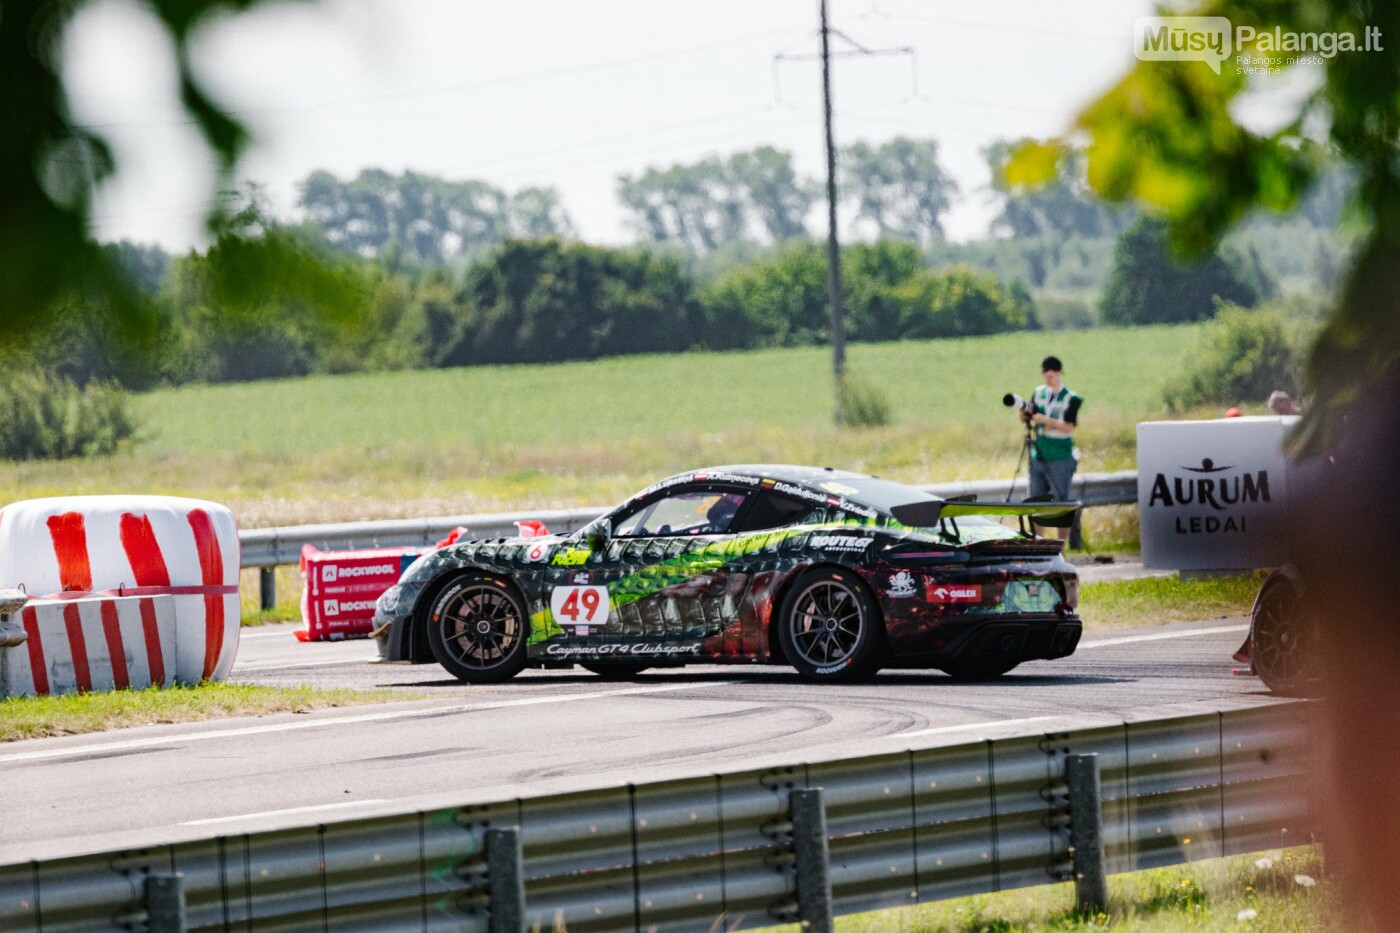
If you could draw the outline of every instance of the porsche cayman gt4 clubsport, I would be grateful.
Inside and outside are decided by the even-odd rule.
[[[766,465],[718,467],[683,473],[658,482],[571,535],[463,541],[422,556],[378,601],[374,626],[383,659],[439,663],[457,678],[474,683],[502,682],[527,667],[580,666],[604,676],[626,677],[651,667],[728,662],[786,664],[812,680],[846,681],[867,677],[881,667],[936,668],[962,679],[995,678],[1027,660],[1061,658],[1074,652],[1081,634],[1076,570],[1061,556],[1061,542],[1035,537],[1026,524],[1033,515],[1041,525],[1068,521],[1078,503],[1004,504],[942,499],[903,484],[828,468]],[[1020,530],[993,519],[1016,517]]]

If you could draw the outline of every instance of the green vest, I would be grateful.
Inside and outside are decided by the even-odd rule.
[[[1036,458],[1049,461],[1070,459],[1074,457],[1074,442],[1071,434],[1051,429],[1037,424],[1034,451]],[[1040,385],[1033,394],[1032,399],[1036,411],[1056,420],[1063,420],[1072,402],[1078,398],[1082,406],[1082,398],[1064,385],[1056,394],[1047,385]]]

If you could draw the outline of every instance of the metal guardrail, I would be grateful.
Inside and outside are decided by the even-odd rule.
[[[1070,755],[1097,754],[1105,871],[1116,873],[1311,842],[1317,808],[1307,788],[1315,747],[1306,725],[1314,707],[1294,702],[1225,712],[757,770],[498,802],[0,867],[0,930],[40,932],[157,928],[152,880],[181,875],[188,929],[369,930],[468,930],[689,931],[751,927],[799,919],[824,927],[813,911],[846,914],[1068,880],[1071,876],[1071,837],[1092,821],[1070,796],[1065,764]],[[826,831],[815,835],[811,800],[797,801],[795,792],[819,788]],[[502,890],[512,870],[522,876],[513,896]],[[824,908],[812,878],[830,889]]]

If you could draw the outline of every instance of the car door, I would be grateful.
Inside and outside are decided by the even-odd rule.
[[[715,483],[696,483],[665,489],[619,511],[612,518],[611,534],[603,550],[573,569],[550,592],[551,609],[556,622],[581,646],[595,646],[598,659],[629,660],[698,658],[719,652],[715,645],[705,645],[737,618],[743,580],[732,580],[725,547],[734,519],[752,494],[750,490]],[[602,628],[596,624],[605,612]]]

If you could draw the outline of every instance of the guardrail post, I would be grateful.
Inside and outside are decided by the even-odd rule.
[[[1077,905],[1081,911],[1102,911],[1107,905],[1107,888],[1104,867],[1105,859],[1102,828],[1101,787],[1097,753],[1066,755],[1065,765],[1070,804],[1070,839]]]
[[[260,608],[265,611],[273,609],[276,604],[276,567],[261,567],[259,573]]]
[[[486,851],[488,875],[489,911],[489,933],[525,933],[525,901],[522,847],[519,830],[515,828],[489,829],[486,834]]]
[[[790,805],[795,863],[799,919],[804,929],[819,933],[830,933],[833,929],[833,908],[829,869],[829,853],[826,821],[822,789],[793,789],[790,793]]]
[[[144,898],[150,933],[186,933],[186,904],[182,873],[148,875],[144,881]]]

